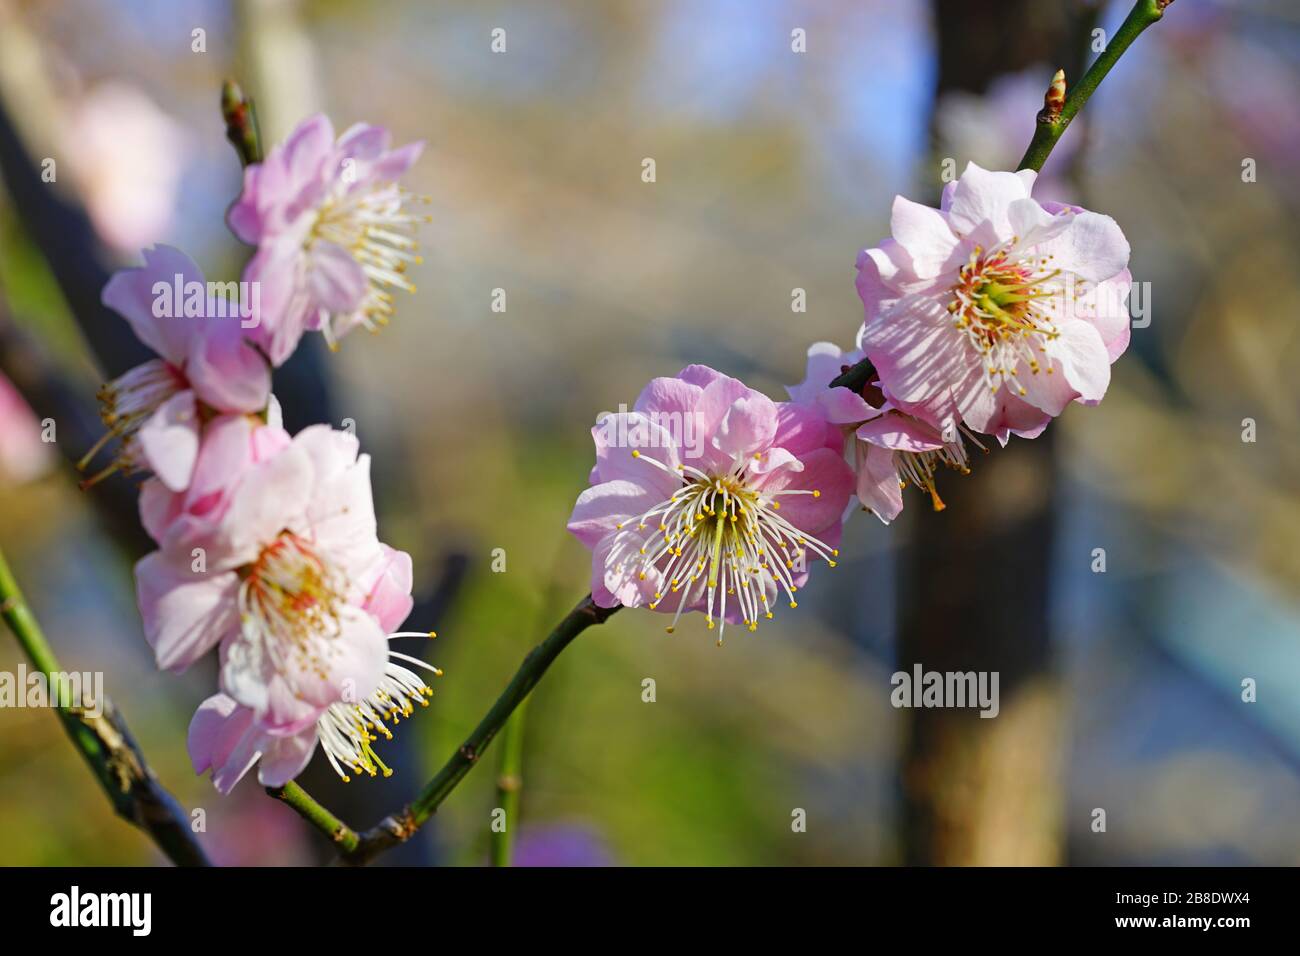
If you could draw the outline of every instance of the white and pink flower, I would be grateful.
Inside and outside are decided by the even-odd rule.
[[[169,307],[171,291],[176,285],[207,288],[201,271],[183,252],[162,244],[144,252],[145,266],[115,272],[102,293],[102,302],[125,318],[139,339],[160,356],[133,368],[100,390],[101,416],[108,429],[103,439],[86,454],[81,463],[83,468],[109,439],[120,438],[121,446],[112,463],[84,484],[92,484],[115,472],[152,471],[169,490],[182,491],[189,484],[199,452],[203,420],[214,415],[264,413],[270,398],[270,370],[265,360],[246,339],[238,311],[207,296],[201,315],[174,315]]]
[[[411,656],[391,652],[379,684],[370,695],[356,703],[341,700],[326,707],[313,725],[288,733],[275,733],[256,719],[254,711],[221,692],[203,701],[192,719],[188,735],[188,749],[196,774],[211,770],[213,784],[221,793],[228,793],[255,764],[259,764],[258,781],[265,787],[280,787],[302,773],[319,744],[336,773],[347,783],[350,775],[389,776],[393,773],[371,745],[379,739],[375,732],[390,740],[393,735],[389,726],[414,713],[414,705],[427,706],[432,689],[401,660],[440,675],[440,671]],[[392,638],[418,636],[414,632],[393,634]]]
[[[191,722],[187,745],[196,774],[212,771],[212,782],[220,792],[227,793],[255,764],[259,764],[258,780],[263,786],[280,787],[297,776],[306,766],[319,743],[334,771],[347,783],[352,775],[389,776],[392,772],[372,746],[380,735],[392,739],[390,726],[413,714],[415,705],[427,706],[432,690],[412,667],[440,676],[442,671],[415,657],[390,650],[378,686],[364,699],[346,698],[328,705],[311,725],[282,733],[258,720],[255,711],[222,692],[202,702]],[[383,560],[374,567],[364,607],[386,631],[400,626],[411,610],[411,563],[407,554],[385,548]],[[390,633],[389,639],[436,635],[412,632]]]
[[[846,387],[830,387],[831,382],[865,358],[861,348],[846,352],[826,341],[810,346],[804,382],[786,389],[794,402],[819,407],[830,422],[854,434],[853,456],[857,496],[862,505],[887,525],[903,510],[902,492],[910,483],[928,494],[935,511],[945,508],[936,486],[936,473],[942,468],[969,473],[967,442],[984,451],[979,438],[963,425],[952,426],[948,435],[933,425],[899,409],[874,375],[860,393]]]
[[[852,493],[852,473],[843,459],[841,434],[816,407],[775,401],[706,366],[692,365],[673,378],[655,378],[643,390],[632,410],[603,418],[593,430],[597,458],[588,487],[577,500],[567,528],[593,552],[592,595],[598,606],[644,607],[673,615],[670,633],[684,611],[704,611],[710,630],[719,623],[719,639],[727,621],[756,630],[760,616],[770,618],[779,593],[784,592],[793,608],[812,561],[822,559],[834,567],[846,505]],[[637,435],[637,447],[622,447],[610,441],[612,435]]]
[[[320,330],[331,346],[359,325],[375,331],[387,323],[395,310],[393,290],[416,291],[406,274],[409,264],[420,263],[413,231],[429,217],[411,213],[415,198],[395,183],[416,161],[424,147],[421,142],[390,150],[390,134],[382,127],[356,124],[335,141],[332,124],[321,114],[302,122],[283,144],[272,149],[263,162],[246,167],[242,193],[227,215],[230,227],[241,240],[258,247],[244,274],[244,279],[261,285],[261,315],[255,336],[276,366],[284,362],[306,330]]]
[[[959,422],[1005,443],[1010,433],[1033,438],[1072,401],[1095,405],[1109,385],[1110,365],[1128,346],[1129,328],[1125,302],[1130,284],[1128,243],[1114,219],[1076,207],[1040,203],[1029,195],[1036,179],[1033,171],[990,172],[970,163],[960,178],[945,189],[940,210],[895,197],[891,222],[892,238],[859,254],[857,288],[866,310],[861,344],[877,370],[881,383],[899,408],[940,429]]]
[[[292,440],[234,419],[204,440],[214,459],[198,470],[200,482],[177,503],[156,490],[141,504],[147,527],[163,545],[136,565],[137,594],[148,639],[162,668],[180,671],[215,647],[220,648],[220,690],[251,711],[259,726],[281,737],[314,725],[329,706],[344,699],[363,700],[380,687],[387,658],[384,619],[409,611],[409,563],[378,542],[367,455],[359,455],[355,436],[323,426],[308,427]],[[405,593],[393,595],[392,576],[401,582],[405,568]],[[383,610],[368,605],[378,588]],[[205,495],[210,475],[213,492]]]

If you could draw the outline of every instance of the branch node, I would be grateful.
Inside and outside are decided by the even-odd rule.
[[[1037,115],[1037,122],[1041,124],[1055,124],[1060,120],[1066,99],[1066,82],[1064,70],[1059,68],[1054,75],[1044,98],[1044,107]]]

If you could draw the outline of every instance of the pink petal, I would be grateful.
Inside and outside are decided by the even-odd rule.
[[[280,148],[283,152],[283,161],[292,183],[301,183],[318,175],[322,166],[330,157],[334,148],[334,134],[331,122],[325,114],[316,114],[302,121]]]
[[[217,694],[202,702],[192,719],[187,736],[187,748],[196,774],[201,774],[211,768],[213,784],[221,793],[228,793],[262,755],[258,747],[263,737],[254,723],[252,711],[239,705],[227,695]]]
[[[339,137],[336,148],[340,158],[355,158],[368,161],[378,158],[388,147],[391,137],[389,132],[385,127],[361,123],[357,123],[350,127]]]
[[[415,163],[422,153],[425,145],[423,141],[416,141],[386,153],[373,164],[369,172],[371,178],[377,181],[395,181],[407,172]]]
[[[769,446],[776,431],[778,420],[776,404],[760,393],[752,391],[746,395],[735,399],[719,423],[714,436],[714,445],[726,455],[742,459],[747,458]]]
[[[162,544],[164,536],[179,514],[183,500],[182,496],[171,491],[157,478],[149,478],[141,486],[139,502],[139,509],[142,525],[155,543]]]
[[[203,274],[190,258],[178,249],[163,244],[144,251],[144,267],[121,270],[113,274],[102,292],[101,301],[126,319],[139,339],[170,364],[181,367],[188,356],[190,338],[198,328],[198,320],[181,315],[173,316],[166,314],[174,311],[173,290],[179,274],[183,297],[186,284],[193,282],[204,283]]]
[[[1069,228],[1058,237],[1039,246],[1039,253],[1054,255],[1053,267],[1075,274],[1086,280],[1098,282],[1115,277],[1127,267],[1130,253],[1129,243],[1112,217],[1086,211],[1075,215]]]
[[[184,490],[190,482],[199,448],[200,428],[194,393],[188,390],[177,393],[161,405],[140,428],[137,434],[144,460],[148,467],[168,489],[178,492]]]
[[[260,284],[260,308],[256,316],[257,326],[244,331],[265,351],[273,366],[278,367],[291,355],[307,328],[317,323],[319,310],[307,293],[305,276],[306,264],[300,245],[296,239],[264,242],[246,266],[242,281]]]
[[[826,447],[839,452],[843,447],[843,435],[839,428],[829,423],[821,408],[791,402],[777,403],[777,427],[771,443],[797,456],[801,456],[818,448]],[[838,391],[853,395],[848,389],[838,388],[830,391]]]
[[[696,364],[683,368],[676,377],[683,381],[697,386],[703,389],[713,382],[728,377],[707,366]]]
[[[675,436],[640,412],[605,415],[592,430],[596,451],[596,473],[598,482],[629,480],[667,499],[682,483],[676,469],[680,460]],[[699,454],[702,438],[698,426],[690,424],[694,444],[695,458]],[[685,448],[683,452],[688,458],[693,448]]]
[[[886,524],[894,520],[903,509],[902,490],[893,452],[884,447],[859,442],[857,456],[857,477],[855,491],[860,502]]]
[[[1096,402],[1104,397],[1110,378],[1110,359],[1097,328],[1085,322],[1071,322],[1061,328],[1056,351],[1066,378],[1084,402]]]
[[[944,442],[936,429],[909,416],[895,412],[890,412],[864,424],[857,429],[856,436],[863,441],[896,451],[921,452],[937,450],[943,447]]]
[[[1127,302],[1132,283],[1130,271],[1124,268],[1117,276],[1094,285],[1075,308],[1077,316],[1091,322],[1098,330],[1107,349],[1109,358],[1112,363],[1126,350],[1130,339],[1131,317]]]
[[[298,776],[306,767],[314,753],[318,740],[317,730],[313,725],[294,735],[279,737],[268,737],[264,744],[265,751],[259,766],[259,783],[265,787],[281,787]]]
[[[377,527],[370,476],[371,461],[369,455],[361,455],[345,469],[322,476],[317,472],[307,503],[304,530],[318,547],[330,554],[334,561],[353,577],[363,573],[382,552],[377,536]]]
[[[290,655],[278,666],[261,641],[238,634],[222,646],[221,689],[246,707],[252,708],[257,719],[276,737],[294,733],[314,723],[323,709],[336,702],[360,702],[377,688],[388,656],[387,638],[375,618],[357,606],[345,605],[338,610],[339,631],[332,635],[316,635],[303,654]]]
[[[368,290],[368,279],[360,265],[346,249],[334,243],[321,240],[314,245],[309,255],[307,275],[307,287],[313,302],[331,313],[352,313],[360,307]]]
[[[324,643],[328,650],[319,663],[323,670],[322,674],[314,667],[296,675],[295,686],[301,696],[308,701],[323,706],[340,700],[351,703],[358,702],[372,694],[378,687],[388,660],[388,645],[387,634],[376,619],[359,607],[347,605],[340,609],[339,622],[342,631]]]
[[[658,377],[651,380],[640,393],[633,406],[634,411],[647,413],[656,411],[671,414],[675,413],[684,416],[693,413],[702,398],[703,390],[701,386],[686,382],[678,378]]]
[[[260,187],[263,180],[264,164],[256,163],[245,167],[243,175],[243,186],[238,199],[230,208],[227,214],[227,223],[232,232],[243,242],[252,245],[258,244],[265,233],[265,223],[258,207],[258,201],[263,191]]]
[[[815,404],[827,389],[831,381],[840,375],[846,366],[851,366],[863,357],[860,352],[845,352],[832,342],[817,342],[808,347],[805,374],[803,381],[797,385],[787,386],[786,390],[792,400],[806,404]]]
[[[366,596],[363,608],[377,619],[382,630],[388,633],[398,630],[412,610],[413,567],[410,554],[381,544],[381,554],[361,580],[361,587]]]
[[[1012,172],[990,172],[970,162],[957,181],[947,215],[954,230],[964,236],[974,233],[982,225],[987,224],[1001,241],[1010,237],[1014,231],[1008,219],[1009,208],[1014,201],[1028,197],[1029,192],[1024,179]]]
[[[955,235],[943,213],[896,195],[891,214],[891,230],[893,237],[910,257],[912,270],[918,278],[931,278],[955,264],[955,257],[960,256],[959,237]]]
[[[855,286],[864,308],[864,314],[868,320],[888,307],[898,298],[900,284],[918,279],[913,271],[911,259],[907,251],[894,238],[883,240],[879,247],[861,250],[857,259]]]
[[[1008,219],[1012,230],[1018,238],[1017,248],[1026,249],[1054,238],[1067,230],[1072,224],[1073,216],[1069,214],[1053,215],[1046,210],[1036,201],[1030,198],[1014,200],[1008,210]]]
[[[185,369],[187,378],[199,399],[218,412],[257,412],[266,407],[270,393],[271,377],[267,361],[245,340],[245,332],[237,318],[210,318],[205,320],[200,334],[194,337]]]
[[[822,531],[841,522],[845,509],[854,487],[854,477],[851,469],[841,455],[826,447],[812,452],[802,458],[804,469],[799,472],[785,470],[775,473],[761,486],[764,493],[780,490],[817,490],[821,494],[816,497],[810,494],[781,496],[777,499],[780,504],[780,515],[800,530],[819,537]]]
[[[221,525],[222,548],[231,554],[244,556],[250,561],[285,528],[303,527],[308,502],[307,493],[313,487],[314,477],[311,462],[299,446],[290,446],[266,461],[261,463],[235,486],[229,497],[228,511]]]
[[[937,294],[915,294],[903,298],[885,314],[864,326],[863,344],[879,375],[881,384],[900,401],[918,403],[948,393],[952,383],[963,377],[970,364],[965,337],[952,324],[945,299]]]
[[[145,636],[154,651],[158,668],[181,672],[238,627],[237,595],[240,583],[238,575],[231,571],[208,573],[191,571],[191,565],[168,559],[158,550],[143,557],[135,566],[137,597],[143,619]]]
[[[566,528],[588,548],[594,549],[601,540],[616,530],[617,525],[638,517],[664,500],[647,491],[644,486],[630,481],[618,480],[599,484],[584,490],[578,497]]]
[[[730,465],[732,455],[717,447],[716,442],[718,431],[733,402],[751,395],[751,390],[740,381],[726,376],[719,376],[706,385],[697,410],[704,440],[704,453],[700,460],[692,463],[703,471]]]

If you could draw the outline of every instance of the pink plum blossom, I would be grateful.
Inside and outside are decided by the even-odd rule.
[[[816,406],[777,402],[706,366],[691,365],[672,378],[654,378],[645,388],[630,411],[604,415],[593,430],[597,457],[588,488],[578,498],[567,528],[593,553],[592,594],[597,605],[639,607],[673,614],[670,633],[684,611],[704,610],[710,630],[717,621],[743,624],[755,631],[760,617],[770,618],[778,593],[784,591],[793,607],[812,560],[823,559],[833,566],[854,477],[843,458],[841,433]]]
[[[180,671],[216,646],[220,649],[220,690],[251,711],[258,726],[281,737],[314,726],[328,706],[345,698],[364,700],[382,684],[386,657],[385,627],[409,612],[409,562],[378,542],[367,455],[359,455],[356,437],[324,426],[310,426],[290,441],[267,425],[260,429],[236,418],[208,435],[194,485],[177,503],[156,490],[142,505],[146,526],[162,545],[136,565],[137,594],[148,640],[161,668]]]
[[[416,291],[405,274],[409,264],[420,262],[413,233],[417,224],[428,219],[411,213],[412,197],[395,183],[422,153],[422,142],[391,150],[389,131],[377,126],[355,124],[336,140],[328,118],[316,114],[299,125],[285,143],[272,149],[263,162],[246,167],[242,193],[229,212],[228,222],[235,235],[258,249],[246,268],[244,279],[261,283],[263,305],[256,338],[277,367],[289,356],[306,330],[321,330],[331,346],[358,325],[375,331],[387,323],[394,311],[393,289]]]
[[[258,779],[263,786],[281,787],[302,772],[319,742],[335,772],[347,783],[350,773],[387,776],[392,773],[372,747],[376,731],[391,740],[390,726],[413,714],[415,703],[425,707],[432,692],[411,666],[442,676],[440,670],[415,657],[389,650],[377,688],[357,703],[354,698],[335,701],[323,710],[313,724],[282,733],[258,720],[255,711],[222,692],[205,700],[191,721],[187,746],[196,774],[211,770],[213,783],[221,793],[227,792],[260,760]],[[379,556],[362,575],[363,610],[373,616],[382,629],[390,632],[402,623],[411,610],[412,569],[409,555],[382,545]],[[388,638],[423,636],[434,637],[434,633],[392,632]]]
[[[860,393],[845,387],[830,387],[830,382],[865,358],[861,349],[844,352],[831,342],[819,342],[810,346],[804,382],[787,388],[793,402],[820,407],[829,422],[854,433],[853,454],[857,496],[862,505],[887,525],[903,510],[902,490],[910,483],[928,494],[936,511],[945,507],[936,488],[935,475],[940,466],[969,473],[969,462],[965,442],[969,441],[984,450],[977,437],[961,426],[948,437],[933,425],[897,408],[874,376]]]
[[[198,454],[203,420],[212,415],[264,412],[270,397],[270,370],[264,358],[246,341],[237,308],[206,294],[207,286],[200,270],[182,251],[161,244],[144,252],[145,266],[116,272],[104,288],[101,301],[126,319],[139,339],[160,356],[133,368],[100,390],[101,416],[109,431],[82,461],[83,468],[106,441],[121,438],[121,447],[112,464],[86,482],[90,485],[116,471],[150,470],[170,491],[184,490],[191,480]],[[205,289],[199,315],[174,315],[172,289],[188,287]]]
[[[866,311],[861,343],[896,407],[938,428],[961,422],[975,431],[993,435],[1005,444],[1010,433],[1033,438],[1072,401],[1094,405],[1105,395],[1112,363],[1128,346],[1129,326],[1125,301],[1130,285],[1128,241],[1112,218],[1071,206],[1039,202],[1029,196],[1036,178],[1033,171],[989,172],[971,163],[957,181],[948,185],[938,210],[896,196],[891,221],[892,238],[859,254],[857,287]]]

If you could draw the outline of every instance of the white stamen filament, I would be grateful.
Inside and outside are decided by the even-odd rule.
[[[394,726],[414,713],[414,705],[427,706],[432,690],[414,671],[396,662],[404,661],[440,677],[441,670],[413,656],[390,651],[384,674],[376,690],[359,703],[339,702],[331,705],[318,720],[317,729],[322,748],[335,772],[347,783],[351,778],[348,773],[390,776],[393,772],[370,746],[381,736],[391,740],[393,735],[388,725]],[[402,637],[434,637],[433,632],[399,632],[389,636],[389,640]]]
[[[331,652],[329,645],[341,632],[339,613],[348,587],[344,575],[302,538],[286,530],[264,549],[255,562],[247,568],[239,590],[238,603],[243,636],[254,652],[265,656],[279,674],[288,674],[306,670],[324,678],[326,671],[326,658]]]
[[[108,430],[83,457],[78,463],[77,468],[82,471],[100,450],[112,439],[121,438],[121,446],[113,461],[98,473],[82,482],[82,487],[90,487],[117,471],[129,474],[141,468],[137,450],[136,433],[158,408],[175,395],[189,387],[181,371],[161,359],[151,359],[131,369],[116,379],[102,386],[98,393],[101,418]]]
[[[965,444],[967,438],[982,451],[987,452],[987,448],[982,444],[977,435],[962,423],[958,427],[958,435],[955,441],[946,442],[942,448],[923,452],[895,451],[895,461],[900,475],[901,483],[904,488],[911,482],[931,496],[934,511],[941,511],[946,507],[938,494],[935,482],[935,473],[939,467],[946,467],[966,475],[970,473],[969,458]]]
[[[306,241],[307,250],[318,239],[333,243],[347,250],[366,275],[369,283],[365,297],[354,315],[330,315],[321,327],[330,348],[337,348],[337,342],[354,324],[361,324],[374,333],[388,324],[394,312],[393,288],[414,293],[417,287],[405,276],[408,265],[422,263],[414,233],[418,225],[432,221],[430,216],[410,214],[409,207],[412,203],[430,201],[425,197],[417,197],[389,181],[341,193],[325,202]]]
[[[986,384],[995,393],[1005,382],[1018,397],[1028,393],[1019,377],[1026,367],[1030,374],[1053,374],[1053,351],[1060,334],[1054,316],[1065,314],[1067,285],[1060,270],[1051,267],[1052,256],[1036,256],[1017,249],[1018,237],[1014,237],[986,251],[976,245],[967,264],[960,269],[960,280],[952,289],[953,298],[948,307],[957,329],[964,333],[970,344],[981,356]],[[1083,296],[1086,283],[1076,279],[1073,284],[1073,296]]]
[[[654,609],[671,594],[682,592],[667,632],[672,633],[687,606],[703,601],[708,628],[718,627],[721,645],[729,597],[734,597],[741,620],[752,631],[757,629],[759,616],[772,617],[767,590],[785,590],[791,607],[796,607],[794,577],[795,561],[807,559],[809,550],[835,567],[838,551],[800,530],[779,514],[780,498],[798,495],[820,496],[818,489],[784,489],[771,491],[756,487],[748,462],[737,458],[726,472],[712,475],[686,464],[670,467],[652,457],[633,450],[632,456],[677,478],[682,484],[670,496],[641,515],[619,524],[606,566],[625,581],[644,581],[653,572],[661,582],[650,608]]]

